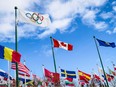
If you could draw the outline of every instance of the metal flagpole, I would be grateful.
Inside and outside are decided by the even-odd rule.
[[[115,65],[112,60],[111,62],[113,66],[115,74],[116,73],[115,66]]]
[[[77,66],[77,75],[78,73],[77,77],[78,75],[77,79],[78,85],[77,83],[78,87],[80,86],[79,83],[79,75],[78,70],[79,70]]]
[[[109,86],[105,72],[104,68],[100,54],[97,44],[95,36],[93,36],[96,46],[96,47],[99,57],[102,68],[104,76],[106,80],[107,87],[109,87]]]
[[[42,65],[43,77],[44,81],[45,83],[46,82],[45,74],[44,69],[45,69],[43,63]],[[44,85],[46,87],[46,85],[44,82]]]
[[[101,75],[100,73],[98,64],[96,64],[97,66],[98,71],[98,75],[100,78],[100,84],[102,84]]]
[[[24,74],[25,76],[24,75],[25,78],[24,87],[26,87],[26,73]],[[26,65],[25,60],[24,61],[24,65]]]
[[[17,41],[17,7],[15,5],[15,51],[17,52],[18,51],[17,48],[18,48]],[[18,63],[16,63],[16,87],[20,86],[19,85],[18,80]]]
[[[53,44],[52,39],[52,37],[50,37],[51,40],[51,45],[53,57],[54,65],[55,72],[57,73],[56,64],[54,53],[53,45],[52,44]]]
[[[8,87],[10,87],[10,62],[8,60]]]

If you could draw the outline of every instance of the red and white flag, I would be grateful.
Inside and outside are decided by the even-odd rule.
[[[30,79],[30,75],[28,74],[26,74],[26,75],[22,73],[18,73],[20,79],[21,78]]]
[[[114,64],[113,63],[114,69],[115,72],[116,70],[116,65]]]
[[[29,70],[30,71],[25,65],[20,62],[18,64],[18,70],[27,74],[29,74]],[[14,63],[12,63],[11,68],[12,69],[16,70],[16,64]]]
[[[53,72],[50,71],[44,68],[44,71],[45,77],[53,78]]]
[[[44,68],[44,70],[45,78],[46,76],[48,81],[52,81],[54,83],[58,83],[60,80],[60,74],[59,73],[55,73],[48,70]]]
[[[54,47],[58,48],[62,48],[69,51],[73,50],[73,45],[60,41],[53,38]]]

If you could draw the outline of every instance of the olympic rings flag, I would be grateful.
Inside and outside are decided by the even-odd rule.
[[[18,16],[19,21],[21,21],[27,23],[33,24],[37,26],[44,27],[48,27],[51,23],[51,21],[48,14],[40,14],[36,12],[32,12],[19,10],[19,18]]]

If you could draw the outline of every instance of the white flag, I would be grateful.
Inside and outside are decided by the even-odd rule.
[[[33,24],[37,26],[44,27],[48,27],[51,23],[51,21],[48,14],[40,14],[36,12],[32,12],[19,10],[19,21],[21,21],[27,23]]]

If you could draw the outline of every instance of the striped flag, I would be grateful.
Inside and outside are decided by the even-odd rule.
[[[0,44],[0,57],[1,59],[5,59],[11,62],[20,62],[20,60],[21,54],[20,54],[17,52],[11,49],[4,46],[1,46]]]
[[[26,82],[32,81],[30,79],[30,75],[26,75],[22,73],[18,73],[19,77],[19,80],[23,82],[24,84],[26,80]]]
[[[28,74],[26,74],[26,75],[22,73],[18,73],[19,77],[19,78],[23,78],[30,79],[30,75]]]
[[[18,70],[25,73],[29,75],[29,71],[30,71],[25,65],[20,62],[18,64]],[[12,63],[11,68],[12,69],[16,70],[16,64],[14,63]]]
[[[84,80],[86,84],[87,83],[91,80],[91,75],[79,70],[78,71],[78,75],[80,80]]]

